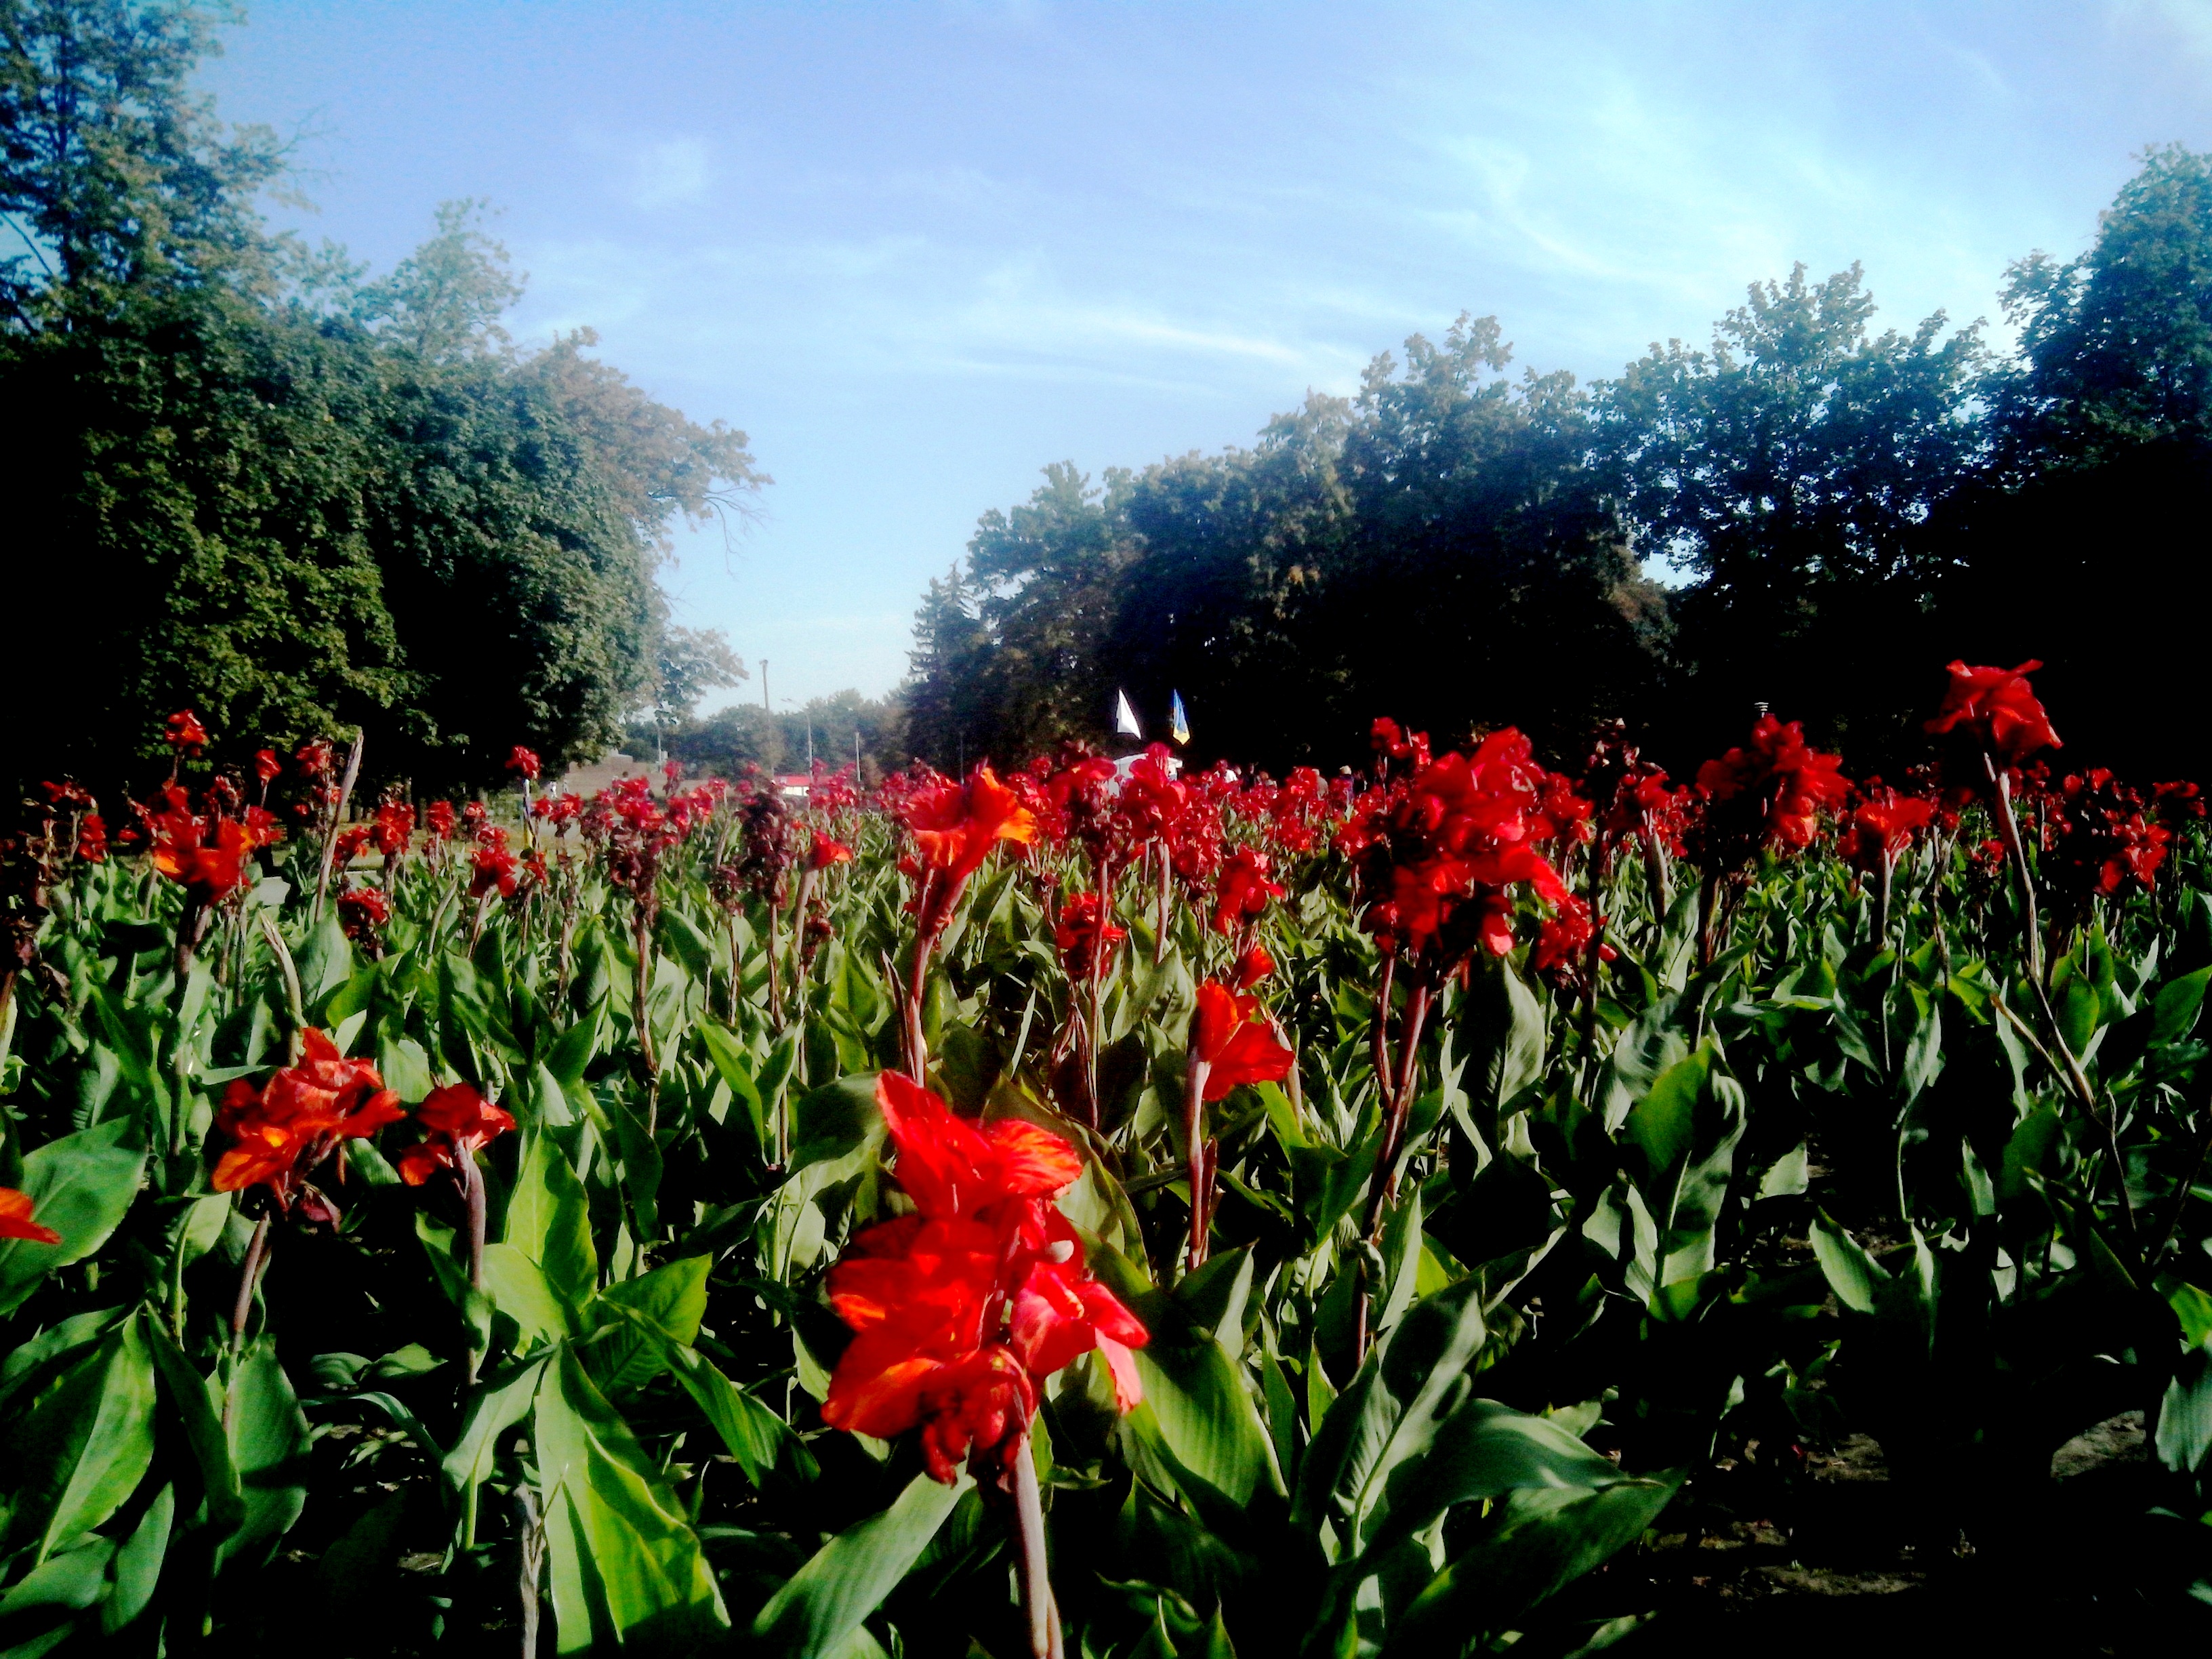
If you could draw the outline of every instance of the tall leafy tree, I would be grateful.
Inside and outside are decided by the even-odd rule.
[[[1831,738],[1881,742],[1898,726],[1899,699],[1863,672],[1871,652],[1909,661],[1943,647],[1924,617],[1943,549],[1925,532],[1933,515],[1970,475],[1987,439],[1978,416],[1988,360],[1978,325],[1952,331],[1940,312],[1907,332],[1874,330],[1875,301],[1857,265],[1814,283],[1800,264],[1785,281],[1752,285],[1745,305],[1725,314],[1705,350],[1669,340],[1595,390],[1598,461],[1613,474],[1621,514],[1648,557],[1665,558],[1692,580],[1674,608],[1689,691],[1676,716],[1686,753],[1728,735],[1759,701],[1809,720]]]
[[[447,204],[429,241],[385,277],[370,282],[336,249],[313,255],[267,235],[255,199],[280,174],[282,151],[266,132],[224,127],[189,84],[193,65],[216,46],[215,14],[179,0],[0,0],[0,461],[16,513],[40,532],[11,548],[6,575],[21,618],[15,678],[27,736],[10,751],[17,782],[69,769],[106,785],[155,754],[164,712],[194,705],[234,747],[361,727],[373,731],[371,768],[437,782],[490,781],[510,744],[526,742],[556,763],[601,751],[653,688],[664,606],[655,580],[676,520],[741,516],[763,483],[741,433],[689,422],[590,356],[588,332],[519,354],[499,321],[520,289],[477,203]]]
[[[2100,220],[2093,244],[2071,261],[2034,253],[2011,268],[2003,298],[2020,338],[2019,356],[1991,388],[1996,449],[1990,465],[1945,516],[1940,531],[1960,565],[1943,585],[1942,617],[1957,647],[1988,659],[2044,659],[2052,704],[2071,709],[2063,761],[2168,776],[2212,773],[2212,746],[2194,723],[2144,719],[2144,710],[2194,704],[2203,645],[2197,606],[2182,599],[2204,585],[2202,520],[2212,491],[2212,158],[2172,145],[2151,150]]]

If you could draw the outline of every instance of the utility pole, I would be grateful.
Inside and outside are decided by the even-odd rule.
[[[769,660],[763,658],[760,664],[762,672],[763,705],[764,711],[772,712],[772,706],[769,695]]]

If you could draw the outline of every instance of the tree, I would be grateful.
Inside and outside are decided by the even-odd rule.
[[[220,282],[253,287],[264,277],[269,245],[252,200],[282,169],[283,151],[266,128],[227,129],[215,119],[212,100],[191,94],[189,82],[201,58],[219,51],[216,17],[202,7],[173,0],[0,0],[0,222],[19,246],[0,255],[0,318],[16,331],[101,316]]]
[[[1970,474],[1987,441],[1978,416],[1988,361],[1978,325],[1949,332],[1940,312],[1906,333],[1870,331],[1875,306],[1858,265],[1812,284],[1800,264],[1785,282],[1759,284],[1717,326],[1709,352],[1671,340],[1595,390],[1597,459],[1612,475],[1621,514],[1648,556],[1663,557],[1696,579],[1674,607],[1692,693],[1681,713],[1684,752],[1711,744],[1748,719],[1754,699],[1809,720],[1830,740],[1885,741],[1899,726],[1898,700],[1864,672],[1870,648],[1910,661],[1943,647],[1926,623],[1928,602],[1945,554],[1926,527]]]
[[[255,204],[283,160],[266,133],[225,130],[188,85],[192,65],[216,45],[210,15],[176,0],[0,0],[0,228],[17,246],[0,254],[0,445],[15,512],[41,538],[16,544],[7,574],[21,623],[15,676],[29,732],[9,761],[16,782],[71,770],[106,787],[160,752],[159,722],[169,708],[197,707],[236,757],[258,744],[369,729],[371,771],[440,786],[495,781],[510,746],[524,742],[556,764],[602,753],[655,684],[665,606],[655,579],[677,518],[741,520],[764,483],[740,432],[690,422],[589,355],[588,331],[519,354],[499,321],[521,289],[477,202],[447,204],[424,246],[377,281],[331,247],[314,253],[267,236]]]
[[[2212,490],[2212,159],[2174,146],[2153,149],[2100,219],[2095,241],[2080,258],[2061,264],[2037,252],[2013,266],[2004,293],[2008,314],[2020,332],[2020,355],[1991,386],[1995,449],[1990,465],[1948,507],[1938,529],[1958,558],[1942,590],[1942,617],[1956,648],[1986,660],[2041,659],[2049,665],[2040,683],[2052,708],[2071,711],[2061,725],[2069,768],[2105,765],[2152,776],[2201,776],[2212,770],[2212,744],[2197,722],[2145,717],[2146,711],[2195,707],[2203,647],[2197,607],[2185,599],[2205,586],[2203,520]]]

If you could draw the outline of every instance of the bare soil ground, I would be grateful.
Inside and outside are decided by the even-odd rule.
[[[1719,1486],[1667,1518],[1693,1530],[1661,1534],[1641,1552],[1607,1569],[1612,1605],[1632,1605],[1640,1589],[1656,1616],[1611,1651],[1635,1659],[1676,1656],[1786,1655],[1794,1659],[1869,1654],[1887,1659],[1984,1652],[2050,1657],[2212,1651],[2212,1612],[2172,1594],[2153,1598],[2142,1591],[2142,1570],[2166,1535],[2147,1513],[2154,1501],[2141,1413],[2126,1413],[2076,1437],[2054,1455],[2049,1487],[2024,1500],[2014,1544],[2001,1553],[1977,1549],[1961,1532],[1940,1528],[1893,1476],[1878,1443],[1856,1435],[1824,1453],[1810,1453],[1784,1514],[1747,1514]]]

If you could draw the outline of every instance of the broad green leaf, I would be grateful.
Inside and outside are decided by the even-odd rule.
[[[493,1471],[499,1437],[529,1413],[544,1378],[550,1356],[543,1355],[496,1374],[480,1384],[471,1401],[458,1440],[441,1465],[446,1480],[463,1500],[464,1516],[461,1540],[464,1548],[474,1544],[477,1491]]]
[[[2156,1435],[2156,1455],[2168,1468],[2181,1473],[2194,1474],[2204,1465],[2208,1452],[2212,1452],[2212,1351],[2200,1346],[2184,1357],[2167,1387],[2160,1408]]]
[[[531,1135],[521,1168],[507,1204],[504,1242],[539,1267],[548,1287],[567,1309],[580,1315],[598,1290],[598,1266],[586,1193],[568,1158],[548,1133]]]
[[[1427,1527],[1450,1505],[1502,1497],[1516,1489],[1599,1488],[1625,1479],[1616,1464],[1589,1447],[1557,1420],[1521,1413],[1492,1400],[1468,1400],[1439,1424],[1426,1455],[1401,1465],[1389,1481],[1387,1517],[1372,1528],[1366,1550],[1377,1552]]]
[[[729,1623],[718,1587],[680,1504],[623,1419],[598,1390],[574,1351],[564,1347],[552,1359],[532,1408],[533,1436],[559,1652],[586,1652],[637,1644],[676,1648],[701,1643]]]
[[[246,1509],[218,1410],[214,1384],[197,1370],[158,1317],[143,1321],[162,1392],[183,1427],[186,1445],[196,1465],[205,1507],[204,1520],[211,1544],[218,1544],[244,1521]]]
[[[237,1473],[246,1513],[240,1526],[224,1543],[219,1559],[223,1565],[261,1566],[302,1511],[307,1499],[310,1442],[308,1426],[270,1339],[264,1336],[241,1356],[230,1380],[226,1423],[231,1463]]]
[[[1892,1279],[1888,1272],[1824,1212],[1815,1217],[1811,1228],[1811,1241],[1824,1277],[1843,1306],[1856,1313],[1873,1314],[1879,1287]]]
[[[581,1333],[583,1324],[582,1310],[571,1307],[555,1293],[538,1264],[512,1245],[496,1243],[486,1246],[483,1262],[483,1286],[501,1315],[516,1323],[518,1352],[523,1352]]]
[[[102,1525],[136,1490],[151,1466],[155,1448],[155,1374],[141,1314],[134,1314],[67,1368],[27,1412],[9,1422],[3,1439],[9,1483],[15,1488],[8,1534],[12,1544],[36,1543],[34,1560],[44,1561],[58,1547]]]
[[[2150,1042],[2154,1046],[2179,1042],[2190,1036],[2195,1026],[2206,994],[2208,983],[2212,983],[2212,966],[2207,966],[2167,981],[2158,988],[2152,1000],[2153,1026]]]
[[[964,1473],[950,1486],[918,1474],[888,1508],[844,1530],[823,1547],[763,1607],[750,1628],[760,1652],[799,1659],[835,1651],[904,1577],[973,1483]]]
[[[124,1116],[45,1144],[25,1157],[20,1189],[31,1196],[33,1220],[61,1235],[59,1243],[52,1244],[21,1239],[0,1240],[0,1317],[12,1312],[27,1298],[48,1273],[86,1258],[101,1247],[121,1222],[137,1192],[144,1160],[135,1120]]]
[[[1151,1340],[1135,1352],[1144,1400],[1127,1421],[1131,1431],[1166,1457],[1177,1481],[1195,1481],[1203,1489],[1195,1497],[1214,1494],[1235,1506],[1247,1504],[1263,1486],[1279,1492],[1283,1486],[1256,1401],[1227,1349],[1178,1297],[1144,1285],[1119,1254],[1101,1248],[1093,1257],[1093,1267],[1145,1324]],[[1208,1297],[1217,1317],[1224,1310]],[[1235,1338],[1242,1345],[1241,1322]]]
[[[1571,1487],[1520,1491],[1492,1514],[1471,1545],[1445,1567],[1394,1624],[1382,1652],[1387,1656],[1413,1656],[1462,1650],[1470,1636],[1514,1628],[1528,1610],[1569,1583],[1597,1567],[1644,1532],[1670,1501],[1680,1482],[1680,1474],[1653,1480],[1627,1480],[1594,1492]]]
[[[1438,1419],[1464,1391],[1463,1373],[1487,1340],[1480,1279],[1472,1277],[1416,1304],[1388,1337],[1376,1344],[1318,1426],[1302,1467],[1291,1521],[1295,1528],[1316,1536],[1324,1522],[1333,1526],[1339,1549],[1351,1547],[1398,1465],[1427,1449]]]
[[[587,1363],[602,1389],[611,1394],[641,1385],[667,1367],[659,1346],[650,1339],[656,1333],[674,1346],[688,1348],[695,1342],[707,1308],[707,1279],[712,1260],[704,1255],[682,1258],[641,1276],[611,1285],[599,1300],[603,1311],[611,1303],[631,1316],[619,1330],[601,1334],[585,1352]]]

